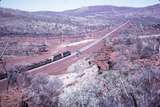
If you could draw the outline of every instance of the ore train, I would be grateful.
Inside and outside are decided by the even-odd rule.
[[[44,65],[57,61],[63,58],[71,55],[71,51],[64,51],[66,52],[55,54],[57,55],[54,55],[52,59],[48,59],[50,58],[41,61],[39,62],[24,66],[17,70],[16,72],[22,72],[34,69],[35,68],[37,68]],[[7,78],[7,73],[0,73],[0,80]]]
[[[58,54],[53,56],[53,61],[56,61],[68,56],[72,54],[71,53],[70,51],[66,51],[62,53],[60,53]]]

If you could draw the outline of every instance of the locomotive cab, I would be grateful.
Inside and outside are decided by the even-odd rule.
[[[71,55],[71,52],[69,51],[65,51],[67,52],[63,52],[63,57],[67,57],[67,56]]]
[[[60,53],[58,54],[53,56],[53,61],[56,61],[63,58],[62,54]]]

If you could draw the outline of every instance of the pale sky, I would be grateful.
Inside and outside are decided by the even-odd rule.
[[[101,5],[110,5],[121,6],[138,7],[142,7],[155,4],[160,3],[160,1],[158,0],[2,0],[1,4],[0,5],[3,7],[17,9],[25,10],[30,11],[38,11],[42,10],[55,11],[61,11],[65,10],[74,9],[86,6]]]

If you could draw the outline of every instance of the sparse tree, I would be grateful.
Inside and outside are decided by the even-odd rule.
[[[23,95],[19,104],[19,107],[29,107],[28,103],[24,100],[24,96]]]
[[[11,70],[7,72],[7,77],[8,75],[7,80],[7,90],[8,90],[10,86],[14,86],[15,87],[16,85],[17,89],[19,88],[18,79],[18,72],[19,74],[18,70],[15,69],[17,68],[12,68]]]
[[[30,101],[32,106],[35,107],[57,107],[58,103],[58,97],[57,97],[61,92],[62,87],[63,83],[61,80],[55,77],[51,79],[50,78],[48,75],[44,74],[41,74],[37,76],[32,80],[30,87],[26,90],[26,95],[28,96],[29,100]]]

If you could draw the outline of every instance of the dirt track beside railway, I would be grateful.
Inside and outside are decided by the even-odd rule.
[[[59,60],[43,66],[33,69],[29,71],[26,72],[29,73],[33,75],[35,75],[41,73],[45,73],[51,75],[55,75],[64,74],[68,67],[70,65],[78,60],[83,58],[86,57],[90,56],[92,54],[97,52],[104,46],[103,41],[105,39],[109,36],[116,32],[117,31],[121,28],[125,27],[124,26],[128,24],[128,22],[125,23],[119,26],[110,32],[106,34],[99,39],[98,39],[94,42],[83,47],[77,51],[72,53],[70,56],[64,58]],[[1,86],[0,90],[2,91],[6,89],[7,83],[7,79],[3,79],[5,80],[0,80],[0,88]]]

